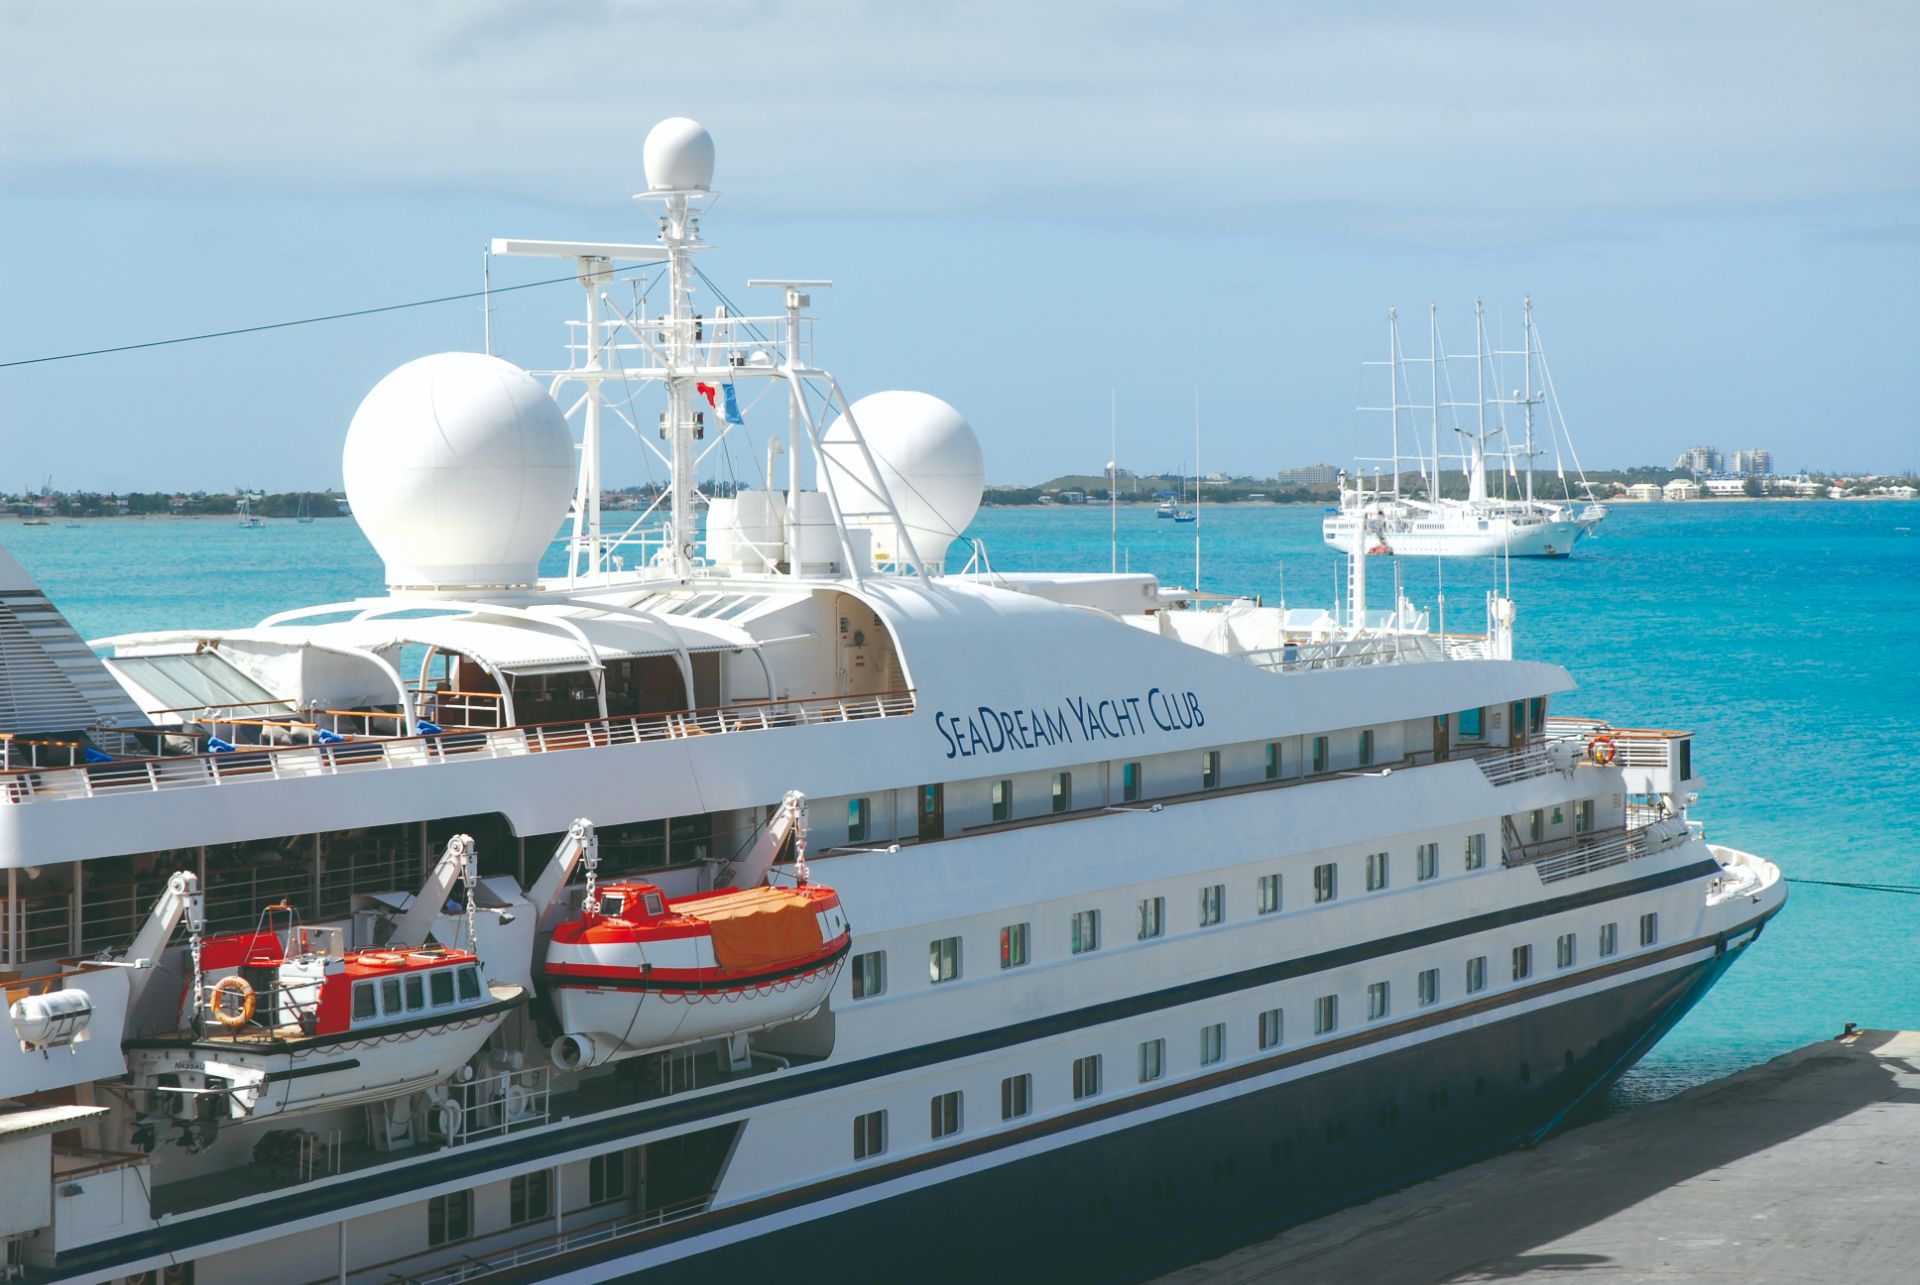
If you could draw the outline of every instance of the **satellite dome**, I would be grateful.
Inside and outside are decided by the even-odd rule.
[[[715,149],[711,134],[697,122],[685,117],[672,117],[658,123],[648,132],[643,147],[643,163],[648,186],[651,191],[705,191],[711,188],[715,159]]]
[[[412,360],[381,379],[362,401],[349,426],[343,456],[344,479],[354,517],[384,561],[389,587],[446,588],[532,584],[537,578],[539,562],[568,511],[575,479],[574,446],[563,414],[544,388],[521,368],[492,356],[454,351]]]
[[[851,404],[851,414],[878,468],[881,482],[905,525],[919,560],[932,569],[942,568],[949,543],[961,534],[977,513],[986,483],[979,442],[963,415],[941,399],[916,391],[886,391],[865,396]],[[896,533],[883,505],[871,496],[872,475],[843,416],[832,423],[823,439],[822,462],[850,525],[872,530],[876,558],[912,562],[914,554],[897,547]]]

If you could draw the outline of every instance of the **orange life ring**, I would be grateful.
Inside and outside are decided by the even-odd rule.
[[[211,994],[211,1006],[216,1022],[229,1030],[237,1030],[245,1026],[254,1016],[256,1009],[256,994],[250,983],[236,973],[225,977],[215,984]],[[238,1011],[231,1011],[224,1006],[223,1000],[226,995],[238,995],[242,1004]]]
[[[357,957],[361,964],[380,967],[395,967],[404,963],[404,957],[398,953],[386,951],[360,951]]]
[[[1588,744],[1588,753],[1592,762],[1602,767],[1611,765],[1617,757],[1617,745],[1611,736],[1600,735],[1591,738]]]

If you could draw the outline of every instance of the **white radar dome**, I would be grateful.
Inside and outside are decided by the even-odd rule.
[[[643,164],[650,191],[708,191],[711,187],[715,162],[714,142],[708,131],[696,121],[683,117],[673,117],[656,124],[646,136],[643,147]]]
[[[865,396],[851,404],[851,415],[879,470],[879,481],[897,509],[919,557],[928,567],[941,568],[950,542],[963,532],[978,510],[985,487],[984,463],[976,435],[962,415],[942,399],[916,391],[886,391]],[[872,496],[872,474],[844,417],[835,420],[823,437],[822,462],[850,524],[872,530],[875,558],[887,561],[908,561],[913,556],[901,548],[884,505]]]
[[[564,416],[545,388],[523,369],[495,357],[455,351],[416,359],[387,374],[364,398],[348,429],[343,458],[344,482],[355,518],[385,563],[389,586],[425,588],[480,587],[529,584],[537,578],[537,566],[569,509],[575,478],[575,448]]]

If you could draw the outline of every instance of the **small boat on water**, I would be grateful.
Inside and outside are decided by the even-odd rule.
[[[239,517],[238,525],[242,528],[250,529],[263,528],[266,524],[264,520],[252,513],[249,499],[243,496],[239,500],[237,506]]]

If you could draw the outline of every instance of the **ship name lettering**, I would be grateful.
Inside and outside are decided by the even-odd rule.
[[[1069,697],[1053,707],[1019,707],[1003,709],[982,705],[970,712],[936,711],[935,726],[947,746],[945,756],[948,760],[1100,740],[1118,740],[1149,733],[1148,720],[1161,731],[1191,730],[1204,726],[1205,720],[1197,695],[1191,691],[1170,693],[1155,687],[1143,697]]]

